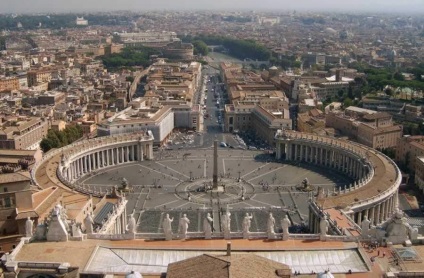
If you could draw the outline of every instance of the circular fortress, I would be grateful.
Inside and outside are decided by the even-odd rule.
[[[389,218],[397,207],[397,191],[401,181],[399,169],[389,158],[370,148],[354,143],[321,136],[286,131],[276,133],[276,154],[269,154],[259,151],[224,149],[197,149],[157,152],[153,155],[153,136],[148,132],[97,138],[72,144],[63,148],[48,152],[41,161],[36,164],[32,171],[33,182],[41,188],[56,186],[65,190],[100,198],[118,189],[127,196],[127,211],[134,212],[138,231],[145,233],[161,233],[161,223],[166,214],[179,220],[185,213],[190,220],[189,231],[202,232],[202,222],[208,213],[214,218],[219,217],[226,211],[232,211],[231,231],[241,231],[243,219],[246,212],[253,216],[252,230],[260,232],[266,231],[266,220],[270,211],[280,220],[287,214],[297,232],[318,230],[319,211],[330,209],[341,209],[358,224],[366,217],[376,225]],[[214,230],[221,230],[220,221],[214,221]]]

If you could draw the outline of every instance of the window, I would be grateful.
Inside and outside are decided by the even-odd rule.
[[[4,187],[4,192],[8,192],[8,188],[6,187]]]
[[[5,207],[11,207],[11,201],[10,197],[6,197],[4,200],[5,204]]]

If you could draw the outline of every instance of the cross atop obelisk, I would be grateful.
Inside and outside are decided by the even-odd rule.
[[[217,190],[218,188],[218,152],[218,141],[216,140],[214,140],[214,148],[213,165],[213,190]]]

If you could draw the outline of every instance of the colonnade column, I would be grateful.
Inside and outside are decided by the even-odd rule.
[[[91,172],[92,166],[91,164],[92,162],[91,154],[89,154],[88,157],[88,165],[87,172]]]
[[[77,170],[76,177],[77,179],[80,175],[81,167],[81,161],[79,158],[77,161]]]
[[[375,207],[373,207],[375,206],[371,207],[369,217],[370,220],[373,225],[377,225],[376,221],[375,223],[375,218],[374,213]],[[371,218],[373,219],[370,219]]]
[[[388,219],[390,215],[390,200],[389,198],[386,202],[386,212],[385,210],[386,219]]]
[[[295,157],[294,160],[297,161],[298,159],[298,145],[296,144],[294,144],[295,153]]]
[[[387,201],[384,201],[382,205],[382,221],[383,223],[386,219],[386,211]]]
[[[376,224],[377,226],[380,222],[380,208],[381,204],[379,204],[377,205],[376,214]]]
[[[85,155],[82,159],[83,163],[82,171],[82,175],[87,172],[87,158]]]

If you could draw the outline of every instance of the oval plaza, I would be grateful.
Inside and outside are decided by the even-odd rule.
[[[217,246],[230,239],[234,245],[227,248],[227,255],[231,253],[231,248],[240,252],[250,249],[258,250],[257,255],[288,265],[293,270],[298,269],[302,272],[319,272],[327,269],[339,273],[372,271],[372,265],[368,258],[357,249],[358,240],[374,241],[384,245],[399,244],[417,240],[417,231],[404,221],[398,209],[398,189],[401,182],[400,171],[393,161],[381,153],[359,144],[322,136],[279,130],[275,136],[276,151],[272,154],[258,151],[218,149],[216,140],[213,148],[195,149],[189,151],[153,151],[153,135],[149,132],[102,137],[74,144],[48,153],[33,169],[32,176],[36,186],[54,187],[79,196],[88,196],[93,207],[73,219],[65,216],[61,206],[52,210],[51,217],[42,224],[47,226],[47,231],[36,229],[33,240],[60,241],[85,241],[94,248],[87,257],[91,258],[84,268],[85,272],[126,272],[129,266],[142,273],[164,272],[168,264],[193,257],[206,250],[216,252],[223,248]],[[123,265],[111,270],[109,266],[114,260],[113,252],[129,257]],[[131,246],[134,250],[120,249],[103,241],[121,242],[119,246]],[[182,244],[172,250],[166,245],[170,241]],[[152,262],[152,257],[162,256],[165,263]],[[25,244],[19,248],[31,252],[33,244]],[[71,220],[72,229],[64,229],[62,223]],[[15,261],[24,260],[23,255],[17,251]],[[272,255],[269,248],[282,253]],[[180,248],[194,251],[180,253]],[[131,263],[131,257],[140,259]],[[207,249],[202,242],[209,242]],[[303,246],[305,240],[312,243]]]

